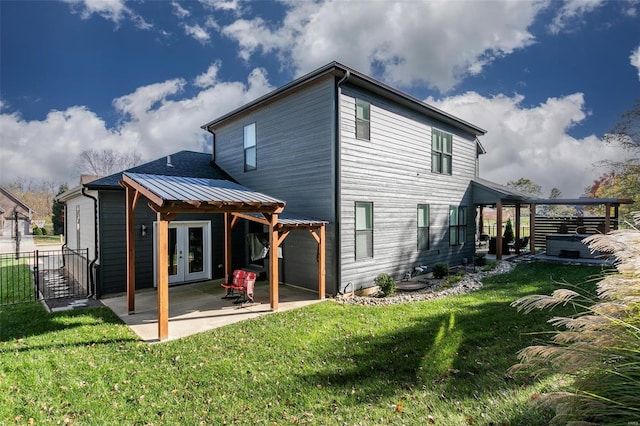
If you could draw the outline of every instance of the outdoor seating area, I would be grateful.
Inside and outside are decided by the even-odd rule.
[[[249,304],[235,304],[228,299],[224,299],[227,290],[221,286],[220,280],[215,280],[169,287],[169,341],[248,319],[274,313],[269,304],[269,282],[259,281],[255,283],[253,294],[254,302]],[[127,311],[126,294],[101,299],[102,303],[110,308],[145,342],[158,342],[158,297],[156,289],[137,290],[136,299],[136,312],[131,314]],[[284,284],[279,284],[279,312],[281,312],[319,302],[316,292]]]
[[[221,285],[226,291],[225,295],[221,298],[226,299],[238,299],[234,301],[235,304],[246,303],[254,303],[254,289],[256,278],[256,272],[239,269],[234,271],[232,279],[232,282],[228,283],[224,282]]]

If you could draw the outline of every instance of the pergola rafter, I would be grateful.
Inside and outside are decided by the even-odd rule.
[[[269,264],[268,277],[270,285],[270,308],[277,311],[279,302],[278,289],[279,280],[278,271],[278,249],[293,229],[308,229],[319,246],[318,269],[318,297],[322,300],[325,296],[325,262],[326,256],[325,227],[327,222],[308,219],[281,219],[279,215],[284,211],[285,202],[251,190],[231,182],[206,179],[134,174],[124,173],[120,185],[126,189],[127,268],[127,296],[128,312],[132,315],[135,311],[135,208],[141,195],[149,200],[148,207],[157,214],[157,247],[158,325],[158,340],[168,339],[168,315],[169,311],[168,284],[168,232],[169,222],[175,219],[178,214],[223,214],[225,239],[224,248],[224,268],[225,278],[232,275],[231,252],[231,231],[240,219],[253,221],[269,227]]]

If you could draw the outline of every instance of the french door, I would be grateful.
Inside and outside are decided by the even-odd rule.
[[[169,284],[173,284],[185,282],[210,279],[211,277],[211,265],[210,222],[206,221],[197,221],[192,222],[173,222],[169,224],[168,235],[168,251],[165,256],[168,256],[168,274]]]

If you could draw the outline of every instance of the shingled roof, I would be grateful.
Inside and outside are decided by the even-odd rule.
[[[189,151],[181,151],[170,155],[162,157],[147,163],[95,180],[84,185],[86,188],[94,190],[115,189],[122,189],[118,182],[122,179],[122,173],[132,173],[152,175],[174,176],[226,180],[234,182],[236,181],[212,161],[212,157],[210,153],[205,153]]]

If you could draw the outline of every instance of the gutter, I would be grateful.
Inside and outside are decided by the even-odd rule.
[[[334,124],[335,126],[335,176],[335,227],[334,231],[336,244],[335,243],[336,263],[336,291],[338,295],[343,293],[341,286],[342,284],[341,273],[341,249],[340,229],[341,223],[340,219],[341,209],[341,183],[340,179],[341,175],[341,133],[340,129],[341,121],[340,103],[341,99],[341,93],[340,86],[350,78],[351,74],[350,70],[346,69],[342,78],[337,83],[335,87],[335,108],[336,112]]]
[[[89,266],[89,270],[90,284],[91,290],[87,297],[94,297],[95,295],[96,284],[93,273],[95,264],[98,259],[98,208],[97,206],[98,202],[97,198],[93,196],[86,193],[86,189],[83,185],[82,190],[82,195],[93,200],[94,208],[94,259],[90,262]],[[66,243],[66,234],[65,236],[65,245]]]

